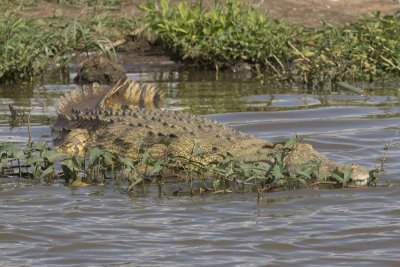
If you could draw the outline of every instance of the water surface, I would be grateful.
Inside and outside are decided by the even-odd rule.
[[[175,197],[170,195],[159,196],[156,188],[127,194],[123,188],[112,185],[71,188],[59,182],[51,185],[9,178],[0,178],[0,266],[39,265],[140,266],[177,265],[214,266],[241,265],[248,266],[398,266],[400,245],[400,189],[396,187],[327,190],[319,188],[263,194],[259,202],[256,194],[237,194]],[[374,84],[365,97],[339,91],[322,92],[301,88],[272,88],[248,78],[220,75],[216,81],[215,73],[205,72],[138,72],[129,74],[130,78],[155,84],[168,94],[164,108],[191,112],[221,121],[244,132],[273,141],[283,141],[296,134],[309,136],[305,141],[331,159],[342,163],[355,162],[371,169],[380,165],[384,146],[392,141],[380,179],[381,183],[400,184],[400,149],[396,144],[400,143],[400,91],[398,83]],[[19,109],[32,109],[31,115],[33,140],[51,140],[49,127],[55,119],[55,102],[61,93],[75,87],[55,80],[33,89],[26,87],[0,87],[0,141],[16,143],[22,146],[28,141],[27,126],[23,122],[17,127],[9,128],[8,103]]]

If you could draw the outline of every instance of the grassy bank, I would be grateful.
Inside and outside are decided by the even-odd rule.
[[[205,164],[201,161],[203,152],[199,143],[194,144],[191,156],[187,158],[180,156],[175,157],[166,155],[163,159],[154,159],[151,154],[139,145],[137,149],[137,156],[134,160],[96,148],[86,150],[86,157],[70,156],[58,152],[44,143],[32,143],[22,150],[10,144],[0,144],[0,168],[3,176],[16,176],[20,178],[29,178],[50,183],[57,179],[65,179],[66,183],[75,186],[104,183],[127,184],[127,191],[133,191],[136,186],[145,186],[155,184],[162,186],[169,180],[173,179],[174,183],[186,188],[190,194],[207,191],[218,192],[266,192],[278,189],[283,190],[293,189],[306,186],[313,183],[332,184],[341,187],[347,186],[351,181],[352,169],[347,167],[344,173],[334,172],[322,182],[314,179],[312,173],[319,169],[320,161],[311,161],[294,167],[289,167],[284,164],[285,160],[290,157],[297,144],[294,136],[288,142],[275,144],[281,148],[276,150],[270,162],[256,162],[249,165],[239,161],[229,154],[221,155],[219,159]],[[371,171],[371,178],[376,178],[376,171]]]
[[[4,83],[28,81],[33,81],[48,71],[68,69],[69,63],[76,54],[93,51],[101,51],[108,56],[112,58],[114,51],[110,51],[105,48],[111,44],[110,39],[117,38],[137,27],[133,21],[124,17],[120,17],[110,16],[106,14],[98,15],[91,15],[79,17],[60,17],[55,15],[52,17],[27,20],[17,13],[20,7],[14,1],[10,1],[6,7],[0,11],[0,82]],[[34,5],[39,3],[26,1],[24,5]]]
[[[160,38],[167,49],[172,49],[183,58],[187,58],[209,67],[216,67],[242,61],[257,65],[275,79],[299,82],[312,85],[343,80],[371,80],[377,77],[398,76],[400,72],[400,17],[398,12],[395,16],[380,16],[378,11],[374,17],[365,18],[348,25],[336,26],[323,22],[323,27],[319,30],[310,29],[288,24],[282,21],[274,20],[259,12],[257,8],[237,0],[217,1],[213,9],[202,8],[200,0],[196,6],[188,6],[183,2],[176,6],[169,6],[167,1],[161,0],[159,5],[150,1],[140,8],[148,14],[143,19],[151,25],[150,30],[153,34]]]
[[[205,68],[219,69],[230,66],[238,62],[246,62],[252,65],[259,78],[282,82],[295,82],[312,86],[325,85],[333,82],[357,80],[366,81],[400,75],[400,18],[399,13],[393,16],[382,16],[377,12],[375,16],[357,20],[353,24],[336,26],[324,22],[322,29],[311,29],[272,19],[260,12],[257,6],[249,5],[237,0],[215,1],[215,5],[204,7],[201,0],[192,5],[187,5],[184,1],[171,7],[166,0],[148,2],[140,7],[143,17],[133,18],[103,13],[99,16],[92,12],[78,18],[55,16],[43,19],[26,20],[12,12],[22,5],[34,5],[36,1],[7,1],[2,7],[0,23],[0,82],[33,80],[51,67],[67,67],[72,54],[79,52],[104,50],[110,39],[115,39],[128,33],[142,25],[148,23],[147,34],[183,59],[187,59]],[[118,5],[126,1],[61,1],[64,5],[84,6],[90,8]]]

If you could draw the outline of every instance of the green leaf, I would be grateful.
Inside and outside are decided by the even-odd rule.
[[[40,176],[40,178],[46,177],[48,175],[54,173],[54,166],[52,165],[50,166],[45,170],[43,172]]]
[[[194,157],[199,155],[205,152],[200,148],[200,143],[198,142],[196,142],[194,147],[193,152],[191,155],[191,157]]]
[[[32,149],[36,150],[41,152],[47,149],[48,147],[48,143],[40,141],[36,143],[35,142],[32,146]]]
[[[9,153],[7,154],[12,154],[15,150],[15,146],[14,146],[11,144],[6,144],[2,143],[1,145],[0,143],[0,152],[6,151]]]
[[[134,169],[134,165],[132,161],[133,160],[128,159],[130,158],[121,157],[123,156],[118,156],[119,162],[121,162],[124,168]]]
[[[108,152],[109,151],[106,151],[103,156],[106,163],[111,165],[113,168],[114,164],[112,153]]]
[[[301,175],[307,177],[311,177],[311,176],[315,170],[316,172],[319,168],[321,161],[319,161],[309,160],[309,161],[296,167],[296,172]]]
[[[26,156],[24,152],[25,151],[19,150],[15,152],[14,151],[13,157],[16,159],[21,160],[26,158]]]
[[[163,170],[163,166],[161,165],[161,161],[158,160],[155,164],[151,170],[149,174],[149,176],[152,176],[159,173],[159,172]]]
[[[139,150],[139,148],[140,150],[144,142],[143,138],[140,138],[138,141],[137,149]]]
[[[282,160],[282,154],[278,149],[274,154],[276,162],[277,165],[281,166],[283,165]]]
[[[140,5],[138,5],[137,8],[142,11],[144,11],[150,13],[152,10],[152,8],[150,7],[145,6],[147,5],[142,4]]]
[[[230,160],[231,161],[235,161],[236,159],[235,158],[230,152],[226,152],[226,156],[225,154],[226,159]]]
[[[73,156],[70,158],[62,160],[61,165],[64,171],[67,167],[71,172],[72,174],[77,171],[80,171],[84,166],[83,167],[84,162],[84,158],[76,156]]]
[[[165,17],[169,9],[169,6],[167,1],[165,0],[161,0],[160,3],[160,4],[162,8],[162,13],[163,17]]]
[[[347,165],[345,168],[344,174],[343,177],[343,186],[346,186],[351,179],[352,175],[354,169]]]
[[[219,180],[215,180],[213,183],[213,187],[216,192],[220,186],[220,181]]]
[[[374,169],[370,171],[369,172],[369,179],[367,183],[368,186],[370,184],[377,185],[379,177],[379,173],[380,173],[379,169]]]
[[[39,165],[35,165],[31,167],[32,171],[32,174],[34,178],[36,178],[40,177],[41,170],[41,166],[38,164]]]
[[[103,154],[103,151],[100,149],[96,147],[97,148],[95,148],[91,150],[90,151],[89,162],[91,166],[95,165],[95,163],[96,161],[98,165],[99,164],[101,155]]]
[[[340,173],[335,171],[332,172],[331,173],[331,177],[333,178],[340,183],[344,184],[343,183],[343,177],[339,176],[343,174]]]
[[[182,28],[178,27],[172,27],[172,29],[178,32],[184,33],[187,34],[188,32],[188,31]]]
[[[337,84],[341,89],[348,90],[357,94],[361,95],[365,93],[361,88],[356,87],[344,82],[337,82]]]
[[[296,140],[296,136],[293,136],[285,143],[283,148],[288,148],[292,146],[295,142]]]
[[[9,158],[5,158],[7,159],[3,159],[0,164],[0,169],[3,169],[6,165],[7,167],[7,165],[10,160]]]
[[[76,172],[75,172],[68,167],[68,166],[63,164],[62,166],[61,164],[62,171],[64,175],[64,179],[67,180],[76,178]]]
[[[43,163],[44,159],[41,157],[37,155],[34,155],[30,157],[25,161],[26,166],[27,165],[34,166],[38,165],[42,165],[40,164]]]
[[[272,173],[276,180],[283,179],[284,177],[282,170],[280,167],[281,166],[275,165],[272,170]]]
[[[149,152],[147,151],[145,151],[143,155],[142,161],[141,162],[142,166],[146,165],[148,162],[150,158],[151,157]]]
[[[302,183],[303,185],[307,185],[307,183],[304,179],[300,178],[298,178],[298,181]]]
[[[178,6],[178,10],[182,20],[185,21],[186,21],[186,11],[185,13],[186,3],[184,2],[179,2]]]
[[[45,158],[49,161],[47,162],[53,163],[57,160],[66,156],[66,154],[57,152],[56,150],[50,150],[45,154]]]
[[[143,182],[144,178],[143,180],[143,177],[136,174],[135,175],[134,179],[131,183],[127,190],[129,193],[133,188],[133,187],[142,182]]]
[[[80,184],[82,183],[82,177],[77,177],[71,185],[72,187],[76,187],[81,185]]]

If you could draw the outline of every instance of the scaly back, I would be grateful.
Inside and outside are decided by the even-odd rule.
[[[119,81],[112,87],[106,86],[102,86],[97,83],[93,83],[92,85],[84,85],[66,93],[59,98],[56,109],[57,114],[62,118],[69,118],[73,113],[73,111],[80,111],[93,110],[101,108],[112,108],[119,111],[122,107],[133,108],[140,108],[151,109],[158,108],[161,104],[161,102],[165,95],[164,93],[153,86],[136,82],[125,77]]]

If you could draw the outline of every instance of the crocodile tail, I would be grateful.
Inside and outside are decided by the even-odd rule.
[[[127,78],[123,78],[118,82],[114,86],[104,97],[99,103],[98,107],[103,108],[108,107],[112,107],[115,109],[119,109],[126,106],[132,108],[136,107],[148,109],[152,109],[156,108],[160,106],[162,100],[165,96],[164,92],[163,92],[151,85],[145,84],[139,84],[138,82],[131,80]]]
[[[153,109],[159,107],[165,95],[163,92],[153,86],[144,84],[140,84],[125,77],[117,82],[113,87],[101,86],[97,83],[94,83],[90,85],[84,85],[66,93],[58,99],[56,111],[59,116],[69,116],[73,115],[74,111],[83,111],[92,110],[98,108],[104,108],[111,107],[115,109],[120,109],[123,107]]]
[[[63,96],[59,97],[56,107],[56,113],[60,116],[69,116],[73,113],[73,109],[82,111],[92,109],[94,109],[106,91],[106,89],[102,87],[97,83],[93,83],[91,86],[85,85],[81,87],[77,87],[74,89],[65,93]]]

